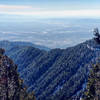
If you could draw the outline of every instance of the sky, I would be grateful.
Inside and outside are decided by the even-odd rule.
[[[57,47],[64,48],[75,45],[84,41],[92,38],[92,34],[91,30],[96,27],[100,27],[100,0],[0,0],[0,40],[20,41],[28,41],[36,44],[43,45],[48,47],[53,48]],[[78,41],[77,39],[78,37]]]
[[[82,18],[87,17],[96,18],[100,17],[100,0],[0,0],[0,14],[3,15],[14,15],[29,16],[37,18],[49,18],[66,17],[84,17]]]

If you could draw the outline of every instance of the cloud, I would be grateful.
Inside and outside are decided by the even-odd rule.
[[[31,16],[46,17],[100,17],[100,9],[94,9],[94,10],[92,9],[88,10],[90,9],[86,10],[58,10],[60,11],[56,10],[49,10],[41,8],[36,8],[32,6],[27,6],[19,5],[21,6],[17,5],[0,5],[0,14],[4,14],[15,15],[20,15]]]
[[[39,10],[39,11],[43,8],[38,8],[30,6],[24,5],[26,6],[22,5],[0,5],[0,13],[7,14],[15,14],[20,15],[21,13],[24,14],[25,12],[25,14],[30,11],[30,12]]]
[[[0,5],[0,9],[4,10],[11,9],[9,10],[14,9],[29,9],[33,7],[31,6],[25,6],[21,5],[23,6],[11,5]]]

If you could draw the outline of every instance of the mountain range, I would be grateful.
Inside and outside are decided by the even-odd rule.
[[[13,42],[5,40],[4,41],[0,41],[0,47],[2,48],[6,48],[4,49],[9,50],[14,47],[19,46],[29,46],[33,47],[38,48],[41,50],[44,50],[49,51],[50,49],[50,48],[43,46],[34,44],[30,42],[25,42],[15,41]]]
[[[20,77],[24,80],[24,84],[28,86],[28,92],[34,90],[37,100],[70,100],[70,98],[75,98],[76,95],[79,96],[83,93],[82,92],[86,86],[86,83],[88,76],[89,71],[92,63],[96,63],[96,61],[100,55],[99,50],[100,50],[100,46],[92,39],[77,45],[73,47],[70,47],[66,49],[54,49],[48,50],[37,48],[34,46],[29,44],[29,46],[27,43],[23,45],[22,46],[20,42],[16,42],[2,41],[0,43],[0,47],[5,49],[8,56],[14,60],[14,63],[18,65],[18,71],[20,75]]]

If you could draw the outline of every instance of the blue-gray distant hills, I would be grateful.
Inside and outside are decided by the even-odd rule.
[[[6,54],[14,60],[14,61],[18,66],[18,70],[22,79],[24,79],[24,83],[29,86],[28,91],[30,91],[34,90],[37,100],[71,100],[70,98],[78,96],[80,96],[82,91],[85,89],[89,70],[91,68],[91,64],[96,62],[100,55],[100,46],[93,40],[89,40],[85,42],[77,45],[73,47],[70,47],[66,49],[52,49],[48,51],[35,47],[31,44],[27,45],[21,45],[24,43],[16,42],[0,41],[0,47],[5,48],[6,50]]]
[[[9,50],[13,47],[14,47],[18,46],[16,47],[21,46],[30,46],[35,48],[39,48],[40,50],[44,50],[49,51],[50,49],[50,48],[43,46],[34,44],[30,42],[23,42],[17,41],[13,42],[5,40],[4,41],[0,41],[0,47],[7,49],[5,50]]]

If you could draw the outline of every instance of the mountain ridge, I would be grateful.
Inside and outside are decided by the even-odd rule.
[[[100,54],[99,51],[96,51],[92,50],[86,46],[88,45],[91,47],[97,45],[95,41],[92,39],[77,45],[73,47],[70,47],[66,49],[52,49],[49,51],[40,50],[33,47],[27,46],[21,46],[19,47],[17,46],[7,51],[8,56],[13,59],[16,64],[18,64],[18,70],[22,79],[24,80],[24,84],[28,85],[29,86],[28,91],[30,91],[34,90],[37,99],[40,100],[59,100],[63,99],[64,100],[69,99],[78,93],[78,91],[80,91],[78,95],[81,95],[81,91],[83,91],[83,85],[86,81],[88,77],[89,69],[90,67],[91,69],[91,63],[95,63],[98,58]]]
[[[3,49],[9,50],[14,47],[19,46],[29,46],[37,48],[41,50],[44,50],[49,51],[51,49],[49,48],[41,45],[37,45],[30,42],[18,41],[14,41],[2,40],[4,41],[0,41],[0,47],[5,48]]]

